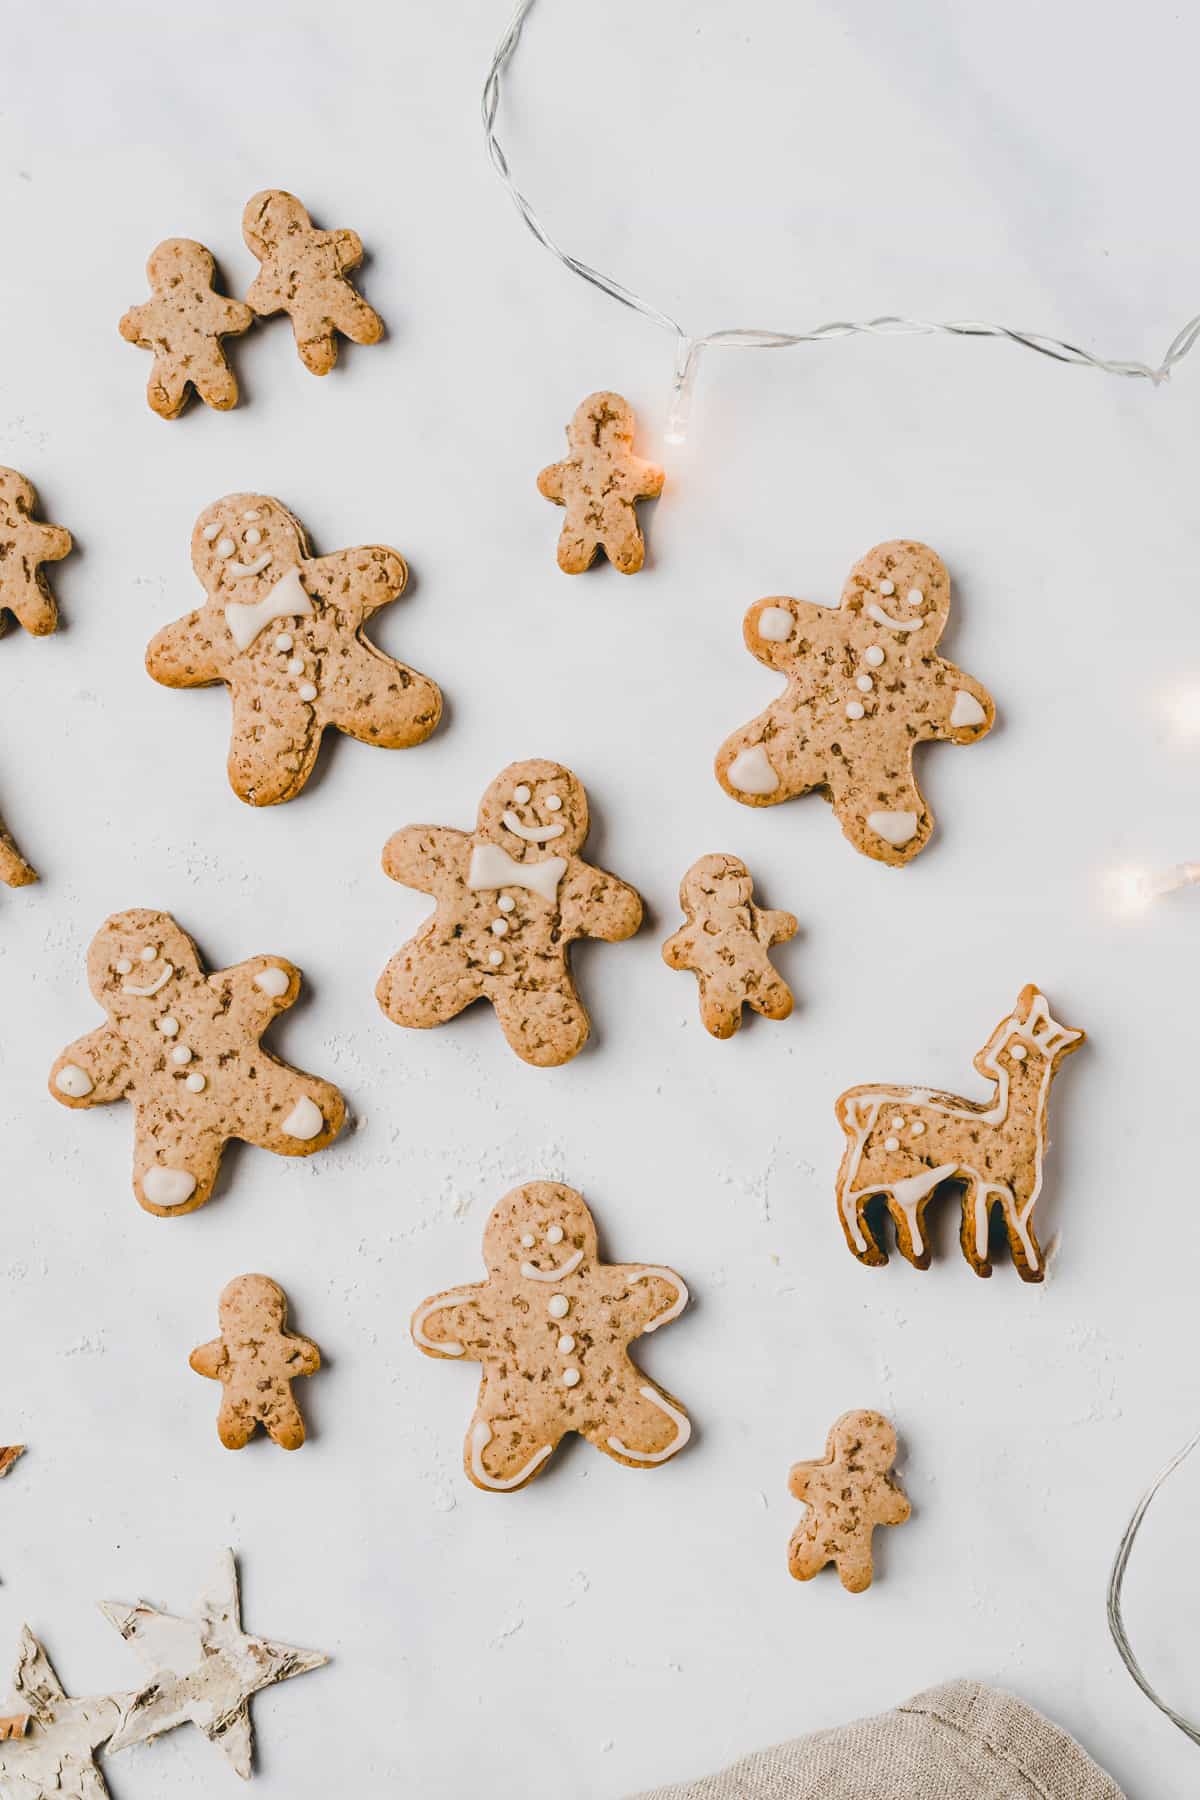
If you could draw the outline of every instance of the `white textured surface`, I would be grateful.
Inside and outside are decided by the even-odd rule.
[[[133,1685],[139,1669],[91,1602],[114,1592],[179,1606],[228,1542],[242,1557],[245,1627],[328,1649],[332,1666],[255,1703],[263,1799],[385,1792],[606,1800],[962,1673],[1009,1685],[1075,1730],[1138,1800],[1194,1793],[1198,1756],[1136,1693],[1108,1647],[1101,1600],[1110,1554],[1139,1487],[1195,1422],[1194,902],[1184,894],[1133,926],[1104,916],[1099,884],[1113,862],[1194,858],[1200,751],[1174,739],[1160,709],[1173,682],[1198,680],[1196,477],[1200,363],[1159,394],[990,345],[869,343],[711,361],[701,374],[690,450],[672,456],[644,575],[563,578],[552,555],[560,517],[533,487],[581,396],[609,384],[630,397],[653,456],[667,403],[669,343],[565,276],[525,238],[481,156],[476,91],[507,5],[73,7],[50,0],[6,36],[0,180],[7,254],[0,263],[0,460],[25,469],[81,549],[56,575],[65,632],[0,642],[0,805],[44,883],[0,898],[1,1438],[31,1445],[0,1493],[0,1667],[28,1617],[74,1694]],[[1079,35],[1074,8],[923,1],[915,7],[547,1],[518,63],[504,133],[516,170],[567,241],[703,327],[903,311],[986,314],[1154,357],[1200,296],[1200,251],[1176,172],[1194,158],[1196,18],[1152,0],[1120,32]],[[425,1362],[407,1341],[413,1303],[477,1274],[485,1211],[518,1178],[558,1173],[586,1192],[613,1258],[670,1261],[695,1288],[695,1310],[644,1348],[646,1366],[688,1402],[698,1441],[669,1468],[639,1477],[577,1446],[519,1497],[477,1494],[458,1468],[475,1371]],[[931,748],[923,769],[943,829],[914,867],[895,873],[854,856],[819,799],[756,814],[725,799],[709,772],[714,747],[775,690],[740,644],[744,606],[771,591],[832,600],[857,555],[896,533],[932,542],[955,576],[958,613],[946,650],[995,692],[1002,724],[976,749]],[[449,719],[429,746],[394,755],[339,742],[300,801],[256,815],[225,786],[226,696],[155,688],[140,663],[152,631],[196,602],[187,541],[201,507],[238,488],[278,494],[307,521],[319,550],[390,540],[416,577],[377,635],[445,684]],[[307,998],[274,1034],[288,1056],[344,1084],[360,1129],[310,1163],[234,1153],[219,1198],[192,1219],[157,1221],[133,1203],[127,1109],[71,1116],[43,1091],[55,1052],[98,1019],[82,971],[86,942],[107,912],[134,904],[173,909],[215,967],[270,950],[304,967]],[[652,917],[639,940],[578,957],[597,1036],[587,1055],[551,1074],[521,1067],[482,1010],[430,1035],[398,1032],[376,1010],[375,976],[426,909],[378,870],[387,833],[412,819],[467,825],[490,775],[523,755],[561,757],[588,783],[598,819],[592,854],[642,889]],[[971,1056],[1028,978],[1092,1041],[1063,1071],[1041,1233],[1062,1243],[1045,1288],[970,1275],[945,1212],[933,1271],[864,1271],[847,1254],[834,1215],[835,1095],[861,1079],[969,1085]],[[362,285],[392,333],[319,382],[302,371],[281,320],[234,349],[247,404],[163,425],[143,405],[149,360],[116,335],[158,238],[187,232],[210,244],[236,292],[254,273],[238,232],[244,199],[269,182],[294,188],[322,224],[357,228],[372,254]],[[915,1520],[881,1546],[881,1580],[867,1596],[787,1580],[788,1469],[848,1406],[882,1406],[898,1421]],[[693,984],[660,965],[682,870],[712,849],[746,858],[763,904],[794,909],[803,934],[777,954],[800,999],[794,1018],[718,1045],[699,1029]],[[186,1367],[229,1277],[259,1268],[281,1280],[327,1365],[302,1396],[315,1435],[300,1455],[219,1448],[213,1390]],[[1192,1538],[1200,1467],[1156,1508],[1131,1573],[1128,1615],[1137,1648],[1178,1704],[1200,1709]],[[215,1794],[227,1778],[194,1732],[113,1760],[115,1800]]]

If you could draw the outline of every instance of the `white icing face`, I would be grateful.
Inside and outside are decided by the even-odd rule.
[[[541,1282],[556,1282],[574,1273],[583,1259],[583,1249],[575,1249],[564,1257],[556,1257],[555,1253],[562,1244],[565,1236],[563,1227],[557,1223],[551,1223],[540,1233],[527,1230],[522,1232],[519,1241],[523,1251],[536,1253],[541,1245],[545,1246],[536,1257],[527,1256],[520,1261],[520,1272],[525,1279]],[[564,1316],[568,1306],[563,1296],[553,1296],[547,1309],[554,1318]]]
[[[477,827],[480,838],[497,845],[521,864],[535,860],[528,853],[544,846],[551,855],[568,856],[581,846],[587,834],[588,816],[586,794],[574,776],[560,765],[546,761],[530,761],[511,766],[492,782],[480,802]]]
[[[139,998],[152,997],[160,992],[172,978],[175,972],[171,963],[166,961],[159,962],[159,950],[156,945],[148,944],[141,947],[138,952],[139,971],[136,980],[130,978],[134,973],[134,965],[128,957],[122,957],[113,965],[115,973],[122,978],[120,987],[124,993]]]
[[[504,812],[502,821],[506,829],[525,842],[539,844],[549,842],[562,835],[565,828],[561,822],[555,821],[539,825],[525,824],[516,812],[510,809]],[[560,810],[562,802],[558,797],[558,808],[549,810]]]

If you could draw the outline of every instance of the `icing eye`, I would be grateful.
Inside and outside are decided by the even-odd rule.
[[[562,808],[563,802],[560,796],[556,794],[552,794],[547,797],[545,803],[546,809],[552,812],[556,812]]]
[[[914,608],[919,608],[923,606],[925,598],[923,591],[919,588],[915,587],[909,590],[907,597],[907,601],[910,606]]]
[[[257,528],[250,528],[244,535],[244,541],[247,546],[255,546],[261,542],[262,534]]]
[[[1027,1055],[1027,1050],[1025,1046],[1019,1042],[1010,1047],[1010,1053],[1013,1059],[1017,1061],[1022,1061],[1026,1059]]]
[[[879,591],[882,596],[891,596],[895,591],[895,584],[891,579],[885,578],[879,582]]]
[[[521,784],[514,791],[513,797],[515,804],[522,805],[529,801],[531,797],[531,790],[527,785]]]
[[[547,1242],[552,1245],[558,1245],[563,1239],[564,1233],[562,1228],[557,1225],[552,1225],[547,1231],[546,1236]]]
[[[527,1233],[521,1236],[521,1243],[524,1248],[529,1249],[533,1247],[536,1241],[534,1235]]]
[[[202,535],[206,542],[212,542],[218,535],[220,531],[220,525],[216,522],[212,522],[204,528]]]
[[[216,554],[222,558],[228,558],[234,554],[236,547],[234,542],[231,538],[225,537],[220,540],[216,546]]]
[[[156,947],[151,945],[145,945],[139,953],[140,960],[145,963],[153,962],[157,957],[158,952]]]
[[[115,970],[119,975],[126,976],[132,972],[132,962],[127,958],[121,958],[115,965]]]

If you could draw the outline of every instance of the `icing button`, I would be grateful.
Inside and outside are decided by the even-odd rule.
[[[878,645],[869,645],[864,652],[864,661],[872,667],[878,667],[885,661],[885,653],[882,647]]]
[[[890,1136],[885,1140],[884,1149],[892,1153],[900,1148],[899,1140],[895,1136]]]
[[[554,1294],[548,1302],[548,1311],[551,1317],[558,1319],[564,1318],[568,1314],[570,1307],[570,1300],[562,1294]]]
[[[861,702],[853,700],[846,704],[845,711],[846,717],[851,720],[861,720],[864,716],[865,710]]]
[[[581,1378],[580,1371],[576,1368],[570,1366],[563,1370],[561,1379],[564,1386],[571,1388],[577,1385]]]

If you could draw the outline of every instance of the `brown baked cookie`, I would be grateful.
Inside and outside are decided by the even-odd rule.
[[[160,417],[173,420],[184,410],[192,389],[211,409],[228,410],[238,403],[238,385],[221,343],[222,337],[244,334],[255,320],[251,307],[214,291],[215,261],[205,246],[186,237],[165,240],[153,250],[145,268],[153,297],[127,310],[118,326],[123,339],[153,352],[154,361],[147,387],[148,406]]]
[[[218,1419],[218,1435],[225,1448],[236,1450],[246,1446],[261,1421],[272,1440],[286,1450],[296,1450],[305,1442],[305,1423],[290,1386],[294,1379],[315,1373],[320,1368],[320,1352],[315,1344],[286,1330],[287,1300],[282,1287],[265,1275],[249,1274],[230,1281],[219,1298],[220,1336],[191,1352],[190,1366],[199,1374],[224,1384]]]
[[[934,829],[934,818],[914,778],[913,754],[917,744],[934,739],[970,744],[991,730],[995,705],[983,686],[935,653],[949,615],[951,583],[941,559],[923,544],[897,540],[876,546],[853,568],[837,609],[785,597],[766,598],[750,607],[743,626],[746,645],[759,661],[787,678],[787,689],[768,709],[728,739],[716,755],[716,776],[728,794],[748,806],[769,806],[817,789],[831,801],[845,836],[863,854],[897,867],[918,855]]]
[[[54,632],[58,624],[57,604],[41,565],[64,559],[72,549],[72,536],[66,529],[34,519],[38,496],[32,483],[16,470],[0,466],[0,635],[7,629],[9,611],[30,635],[46,635]]]
[[[688,1303],[688,1288],[672,1269],[648,1264],[608,1265],[599,1261],[595,1223],[581,1195],[562,1184],[535,1181],[514,1189],[495,1206],[484,1230],[483,1251],[488,1280],[436,1295],[417,1308],[410,1325],[415,1343],[429,1356],[481,1362],[483,1370],[476,1407],[464,1447],[465,1472],[479,1488],[506,1492],[522,1487],[539,1473],[562,1437],[574,1430],[619,1463],[643,1469],[668,1461],[687,1443],[692,1427],[679,1401],[644,1375],[626,1355],[629,1341],[676,1318]]]
[[[297,198],[284,190],[264,190],[251,197],[243,213],[243,237],[262,267],[245,298],[256,314],[263,317],[285,311],[291,317],[299,356],[305,367],[318,376],[330,372],[338,356],[337,331],[361,346],[377,343],[385,332],[380,316],[364,301],[346,275],[361,264],[364,250],[359,236],[351,230],[323,231],[313,228],[308,213]]]
[[[25,886],[38,880],[36,871],[24,858],[0,818],[0,881],[11,887]]]
[[[829,1562],[834,1563],[844,1587],[855,1594],[870,1587],[873,1576],[872,1534],[876,1527],[902,1524],[910,1517],[910,1503],[889,1475],[897,1454],[896,1434],[890,1422],[876,1411],[858,1410],[843,1414],[830,1429],[824,1459],[794,1464],[788,1477],[791,1494],[810,1508],[792,1535],[788,1550],[788,1569],[796,1580],[810,1580]]]
[[[441,692],[433,681],[381,652],[363,633],[367,619],[403,592],[408,568],[397,553],[380,545],[348,549],[314,560],[303,525],[277,500],[254,494],[234,494],[214,503],[199,516],[192,534],[192,565],[208,596],[204,605],[160,631],[147,648],[146,667],[156,681],[175,688],[226,684],[234,706],[228,774],[235,793],[249,804],[264,806],[291,800],[302,790],[316,763],[324,730],[332,727],[378,748],[406,748],[422,742],[435,730],[441,714]]]
[[[590,395],[577,409],[567,430],[569,458],[541,470],[536,483],[542,495],[567,510],[558,545],[557,560],[562,571],[573,574],[586,570],[601,550],[617,570],[630,575],[643,568],[644,544],[635,509],[637,500],[659,497],[665,482],[664,470],[633,455],[634,413],[618,393],[600,392]]]
[[[752,901],[753,881],[745,864],[731,855],[715,854],[699,858],[684,875],[678,895],[687,922],[663,944],[663,959],[672,970],[693,970],[699,981],[701,1021],[712,1036],[726,1040],[740,1028],[745,1004],[766,1018],[785,1020],[794,1008],[791,990],[769,961],[768,949],[795,936],[799,921],[789,912],[759,909]]]
[[[436,898],[436,912],[386,966],[375,991],[383,1011],[397,1024],[424,1029],[445,1023],[481,997],[491,1002],[510,1046],[525,1062],[544,1067],[560,1065],[576,1055],[589,1037],[589,1020],[574,985],[568,961],[571,943],[583,936],[618,942],[635,934],[642,918],[641,899],[629,885],[585,862],[580,855],[589,829],[588,800],[582,784],[569,770],[553,762],[531,761],[510,765],[491,783],[480,804],[475,833],[418,824],[398,831],[383,848],[383,869],[392,879]]]
[[[862,1262],[876,1266],[889,1260],[865,1214],[869,1201],[881,1195],[895,1226],[897,1249],[916,1269],[928,1268],[932,1254],[924,1226],[924,1211],[935,1193],[949,1181],[962,1186],[961,1251],[980,1277],[990,1276],[989,1226],[993,1208],[1000,1209],[1014,1263],[1023,1280],[1041,1282],[1045,1263],[1033,1226],[1033,1211],[1041,1189],[1050,1087],[1062,1058],[1084,1042],[1085,1032],[1057,1025],[1039,988],[1028,984],[973,1061],[977,1071],[994,1085],[991,1099],[981,1102],[911,1086],[857,1086],[840,1095],[835,1109],[847,1141],[837,1180],[839,1216],[850,1250]]]
[[[301,972],[282,958],[263,956],[206,975],[194,944],[168,913],[136,908],[109,918],[91,942],[87,963],[89,986],[110,1020],[64,1050],[51,1068],[50,1091],[61,1103],[78,1109],[128,1098],[135,1112],[134,1191],[144,1209],[164,1217],[193,1212],[211,1196],[226,1143],[233,1137],[287,1156],[309,1155],[326,1147],[337,1137],[346,1114],[338,1089],[277,1059],[258,1041],[273,1019],[297,1001]]]
[[[24,1453],[26,1445],[21,1444],[0,1447],[0,1478],[6,1477],[16,1462]]]

